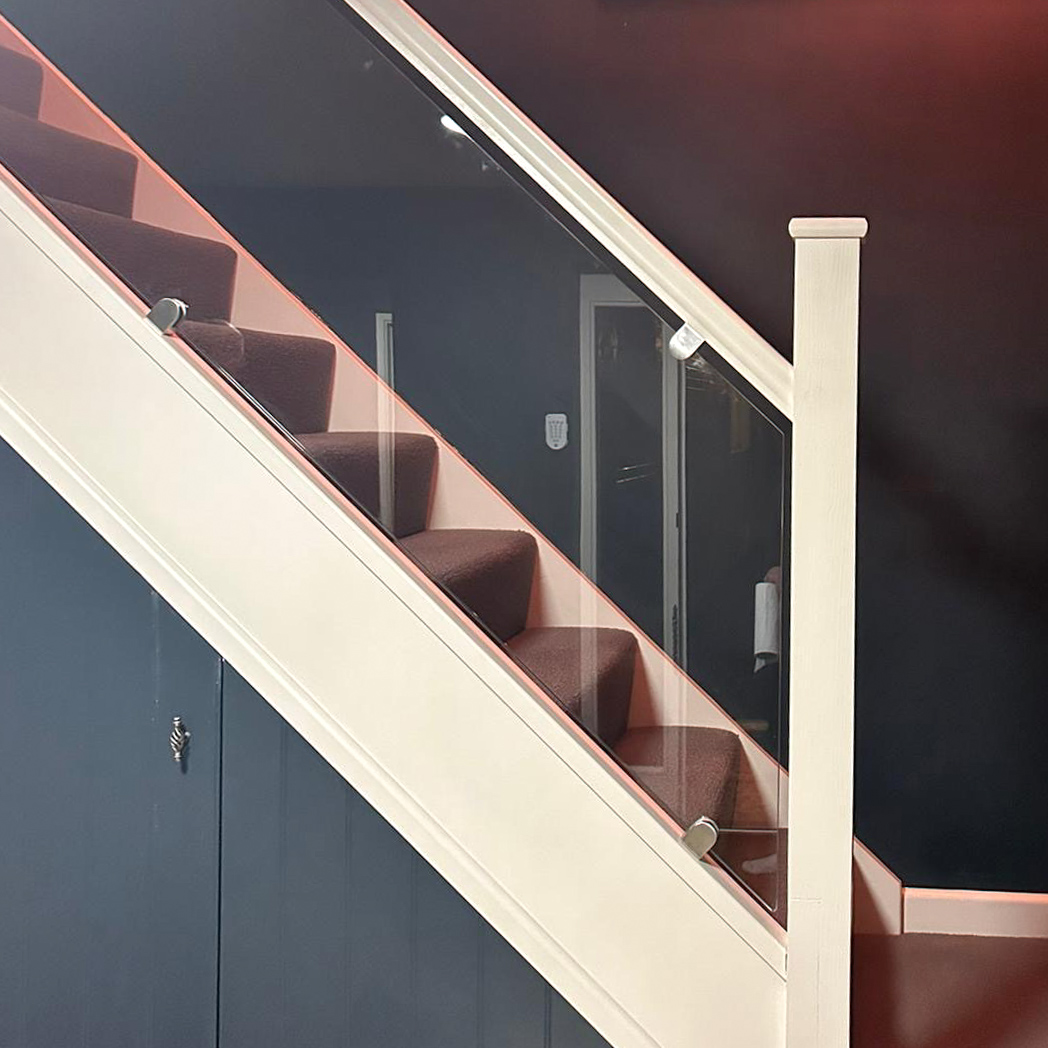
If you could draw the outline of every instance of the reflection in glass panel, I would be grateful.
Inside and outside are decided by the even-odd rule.
[[[784,579],[782,534],[785,449],[783,434],[745,399],[708,361],[697,355],[685,364],[683,437],[686,485],[686,641],[689,672],[772,759],[783,762],[786,725],[782,697]],[[733,825],[722,830],[714,853],[785,921],[785,781],[759,752],[752,757],[751,787],[762,778],[756,769],[767,764],[763,789],[746,788],[746,775],[741,777]]]

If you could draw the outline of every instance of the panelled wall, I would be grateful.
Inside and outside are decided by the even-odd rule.
[[[0,445],[0,841],[0,1043],[6,1048],[75,1043],[95,1048],[124,1044],[156,1048],[346,1048],[358,1045],[370,1048],[601,1048],[605,1042],[380,817],[5,444]],[[176,713],[192,732],[183,764],[173,762],[167,737]]]
[[[7,1048],[59,1045],[207,1048],[213,1045],[217,982],[220,659],[150,589],[7,445],[0,442],[0,1044]],[[176,712],[193,726],[192,751],[183,769],[172,762],[166,739]]]
[[[230,668],[224,687],[220,1045],[224,1048],[285,1048],[289,1045],[436,1048],[465,1045],[481,1048],[601,1048],[605,1043],[463,899]]]

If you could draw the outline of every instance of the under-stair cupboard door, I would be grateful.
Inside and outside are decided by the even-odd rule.
[[[224,684],[220,1048],[490,1048],[608,1048],[606,1043],[493,928],[228,665]]]
[[[217,979],[218,785],[220,662],[214,652],[9,448],[0,442],[0,786],[0,1044],[7,1048],[214,1048]],[[173,760],[169,737],[174,716],[180,716],[191,735],[181,761]]]

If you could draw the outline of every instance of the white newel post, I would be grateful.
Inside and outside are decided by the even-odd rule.
[[[847,1048],[849,1041],[850,971],[852,903],[856,480],[858,305],[860,246],[868,225],[862,218],[800,218],[789,223],[795,245],[794,398],[792,460],[790,670],[787,1035],[788,1048]]]

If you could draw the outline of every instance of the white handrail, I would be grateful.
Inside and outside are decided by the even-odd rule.
[[[793,381],[792,365],[694,274],[454,48],[402,0],[342,0],[501,149],[589,233],[701,336],[721,357],[787,418],[792,419]]]

